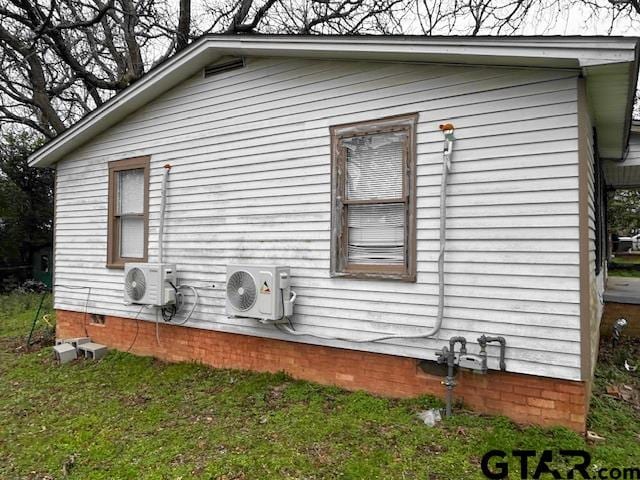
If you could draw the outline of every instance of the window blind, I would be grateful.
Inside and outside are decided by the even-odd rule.
[[[404,204],[374,204],[372,205],[349,205],[348,210],[348,258],[350,262],[360,264],[382,264],[389,265],[398,264],[403,265],[405,258],[405,211]]]
[[[403,153],[404,145],[403,141],[406,136],[402,133],[382,133],[355,137],[343,140],[343,145],[347,151],[347,198],[353,200],[368,200],[377,199],[402,198],[403,188]]]
[[[346,151],[346,197],[348,201],[368,201],[364,204],[347,204],[347,225],[348,233],[347,258],[349,263],[360,264],[401,265],[405,264],[405,232],[406,210],[403,196],[405,175],[404,162],[405,141],[407,136],[405,132],[383,132],[343,139],[342,144]],[[381,200],[397,200],[399,203],[375,203]]]

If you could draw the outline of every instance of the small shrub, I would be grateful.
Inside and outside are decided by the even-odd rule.
[[[26,293],[42,293],[47,290],[47,286],[43,283],[37,280],[29,279],[24,282],[19,286],[14,289],[13,293],[21,294]]]

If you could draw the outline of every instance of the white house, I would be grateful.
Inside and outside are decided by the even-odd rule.
[[[60,337],[86,333],[109,346],[176,360],[194,360],[220,366],[287,371],[294,376],[392,395],[443,392],[440,379],[415,368],[419,360],[433,361],[452,336],[466,337],[468,353],[479,354],[479,336],[502,336],[506,341],[506,373],[498,371],[498,345],[489,345],[488,376],[460,374],[454,393],[479,410],[502,412],[518,420],[583,428],[596,356],[605,276],[605,228],[601,214],[605,184],[600,161],[621,168],[627,152],[638,66],[638,40],[632,38],[570,37],[398,37],[208,36],[167,61],[34,153],[30,165],[56,168],[55,245],[55,299]],[[225,307],[227,266],[233,264],[290,266],[290,286],[297,296],[290,322],[281,326],[229,314]],[[166,182],[162,261],[176,266],[178,284],[187,285],[184,309],[168,322],[158,316],[158,309],[124,304],[124,262],[158,262],[164,165],[172,166]],[[444,122],[455,126],[451,163],[442,209]],[[443,282],[438,264],[441,212],[446,214]],[[442,322],[437,332],[440,283],[444,296]]]

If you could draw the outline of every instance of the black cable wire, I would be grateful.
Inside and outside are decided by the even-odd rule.
[[[195,309],[197,302],[198,297],[196,292],[195,287],[190,286],[187,288],[192,288],[194,295],[192,311],[184,317],[186,318],[179,323],[173,323],[177,326],[185,325],[188,320],[190,319],[191,315]],[[184,294],[178,294],[176,297],[175,311],[175,315],[177,315],[185,305]],[[181,301],[178,304],[178,299]],[[183,285],[182,287],[187,287]]]
[[[144,304],[140,309],[133,321],[137,322],[136,323],[136,331],[133,339],[131,343],[127,349],[124,352],[129,353],[134,345],[138,337],[139,329],[139,323],[140,321],[139,316],[144,308]]]
[[[177,313],[177,308],[175,304],[169,308],[165,307],[161,307],[161,310],[163,321],[167,322],[171,322],[174,317]],[[168,281],[169,285],[174,289],[176,296],[176,302],[179,294],[179,289],[170,281]]]
[[[87,299],[86,299],[84,312],[83,321],[83,326],[85,334],[85,337],[89,338],[89,336],[87,328],[87,320],[88,306],[89,300],[91,293],[91,287],[88,287]]]
[[[285,314],[285,306],[284,293],[284,289],[281,289],[282,309],[282,318],[286,318],[287,321],[290,329],[295,332],[295,329],[292,322],[290,317],[286,317]]]
[[[176,306],[175,305],[171,305],[171,307],[162,307],[161,310],[163,321],[167,322],[171,322],[177,312]]]
[[[76,286],[70,285],[56,284],[52,287],[56,288],[79,289],[87,289],[87,297],[85,303],[83,319],[83,326],[85,337],[89,337],[87,327],[87,323],[88,305],[91,293],[92,287],[88,286]]]

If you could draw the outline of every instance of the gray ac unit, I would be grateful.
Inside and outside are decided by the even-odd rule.
[[[267,323],[287,322],[287,317],[291,316],[296,295],[291,296],[290,283],[290,267],[273,266],[228,265],[227,270],[226,295],[226,312],[230,316],[254,318]]]
[[[161,307],[174,303],[176,299],[175,291],[176,281],[176,270],[175,265],[170,264],[148,263],[126,263],[124,270],[124,297],[125,303]]]

